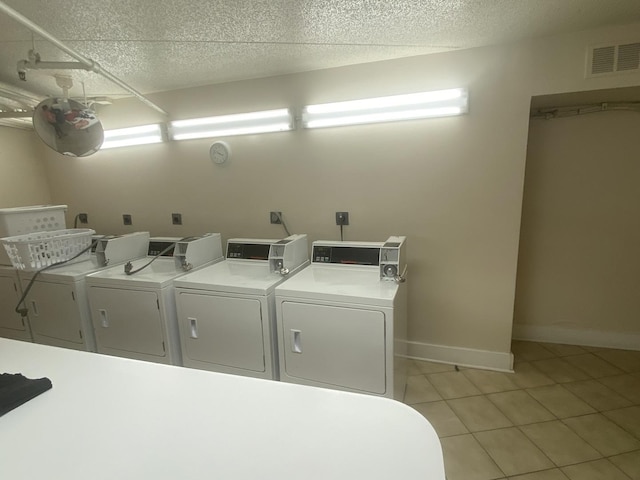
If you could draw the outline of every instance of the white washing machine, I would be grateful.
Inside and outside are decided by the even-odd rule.
[[[15,309],[22,295],[21,286],[19,276],[1,241],[0,244],[0,337],[4,337],[19,340],[33,341],[28,318],[17,313]],[[0,208],[0,238],[65,228],[65,217],[66,205],[37,205],[30,206],[7,208]]]
[[[223,260],[220,233],[184,239],[174,239],[162,242],[149,242],[149,252],[154,256],[161,255],[141,271],[137,271],[152,261],[151,256],[131,263],[129,267],[119,266],[100,271],[87,277],[88,296],[98,352],[106,354],[180,366],[182,362],[175,305],[174,281],[191,270],[203,267]],[[130,275],[124,271],[130,267]]]
[[[88,260],[63,265],[46,270],[38,275],[25,299],[34,342],[43,344],[82,350],[95,351],[95,342],[86,291],[86,276],[109,266],[146,255],[149,238],[149,232],[138,232],[120,236],[105,236],[97,240],[95,252]],[[23,291],[37,272],[33,271],[20,271],[20,275]]]
[[[275,286],[296,273],[309,264],[307,235],[292,235],[282,240],[254,239],[230,239],[227,244],[227,260],[183,276],[175,281],[178,319],[184,366],[267,379],[279,379],[275,318]]]
[[[275,288],[280,377],[283,381],[382,396],[402,400],[406,382],[406,344],[407,308],[405,276],[406,268],[404,257],[405,237],[391,237],[385,242],[343,242],[319,241],[313,242],[310,266]]]
[[[28,317],[24,317],[15,311],[17,305],[22,294],[21,286],[17,270],[10,266],[0,266],[0,337],[8,338],[27,341],[32,341],[32,335]]]

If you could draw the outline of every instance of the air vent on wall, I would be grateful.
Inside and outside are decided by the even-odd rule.
[[[588,48],[587,65],[587,77],[591,77],[603,75],[619,74],[629,72],[640,72],[640,42],[593,47]]]

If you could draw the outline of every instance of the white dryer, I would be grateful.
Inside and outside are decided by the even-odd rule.
[[[404,250],[406,237],[391,237],[385,242],[313,241],[311,265],[298,274],[275,287],[280,377],[283,381],[402,399],[406,381],[406,331],[407,317]]]
[[[279,379],[275,320],[275,286],[296,273],[309,264],[307,235],[292,235],[282,240],[254,239],[230,239],[227,244],[227,260],[183,276],[175,281],[178,319],[184,366],[267,379]]]
[[[28,318],[19,314],[15,310],[22,294],[21,284],[18,275],[17,270],[9,266],[0,266],[0,337],[10,338],[17,340],[32,341],[32,336]]]
[[[182,363],[175,304],[174,281],[191,270],[206,266],[223,260],[220,233],[215,233],[197,237],[150,242],[148,251],[153,255],[137,261],[100,271],[87,277],[88,296],[98,352],[112,355],[168,364],[178,365]],[[148,262],[157,257],[157,261]]]
[[[149,240],[149,232],[137,232],[120,236],[105,236],[97,240],[95,252],[88,260],[75,263],[70,263],[48,269],[38,274],[25,299],[34,342],[43,344],[82,350],[95,351],[95,342],[86,291],[86,276],[109,266],[145,256]],[[36,271],[20,271],[20,277],[24,291],[35,275]]]

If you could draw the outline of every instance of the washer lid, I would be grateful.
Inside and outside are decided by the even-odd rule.
[[[100,266],[94,254],[89,259],[81,262],[65,264],[51,268],[37,275],[39,281],[54,281],[60,283],[72,283],[84,279],[85,276],[105,268],[106,267]],[[22,280],[30,280],[36,272],[34,271],[22,271],[18,274]]]
[[[382,306],[392,306],[399,287],[395,282],[380,281],[378,267],[364,267],[354,266],[346,268],[338,265],[330,265],[326,266],[313,264],[275,288],[276,296],[354,303]]]
[[[268,262],[253,262],[226,260],[221,262],[187,274],[175,280],[174,285],[178,288],[186,288],[196,290],[249,294],[265,296],[274,291],[275,286],[283,282],[287,277],[271,272]]]
[[[176,268],[174,258],[158,258],[143,270],[132,275],[127,275],[122,264],[95,273],[87,276],[87,285],[93,285],[126,288],[163,288],[172,284],[175,279],[188,273],[181,269]],[[133,267],[133,271],[141,267],[151,260],[151,257],[144,258],[132,261]]]

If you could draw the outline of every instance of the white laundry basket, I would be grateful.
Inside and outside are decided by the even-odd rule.
[[[95,231],[91,229],[66,229],[41,232],[3,238],[1,239],[7,254],[14,268],[21,270],[36,270],[71,259],[86,249],[83,253],[69,263],[79,262],[89,259],[91,253],[90,248]]]
[[[9,208],[0,208],[0,238],[14,236],[22,235],[34,232],[39,232],[66,229],[65,216],[65,212],[67,209],[67,205],[37,205],[35,206],[29,206]],[[11,265],[11,261],[7,256],[4,249],[0,247],[0,265]]]

